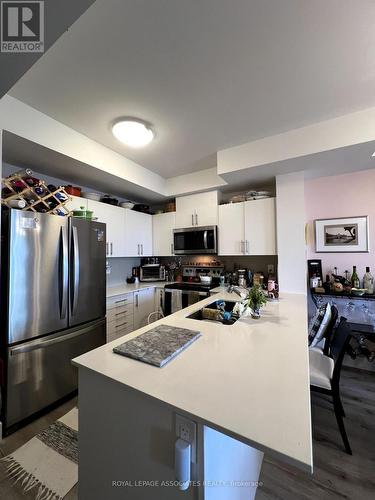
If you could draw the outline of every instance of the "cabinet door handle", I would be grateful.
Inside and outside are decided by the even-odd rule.
[[[141,255],[143,255],[143,244],[141,244]]]
[[[242,239],[240,242],[240,252],[243,253],[244,253],[244,242]]]
[[[127,322],[125,322],[119,325],[115,325],[115,328],[119,328],[127,324]]]
[[[117,317],[122,315],[126,315],[127,313],[127,311],[122,311],[124,312],[116,313],[115,316]]]
[[[192,227],[194,224],[194,214],[191,215],[192,219]]]
[[[115,301],[115,304],[119,304],[120,303],[125,302],[129,299],[125,298],[117,301]]]
[[[109,245],[107,241],[106,243],[106,254],[108,257],[109,253]]]
[[[110,253],[112,257],[113,254],[113,244],[111,241],[110,246]]]
[[[247,239],[245,243],[246,253],[249,253],[249,243]]]
[[[198,225],[198,216],[199,215],[195,214],[196,225]]]
[[[173,243],[171,243],[171,253],[173,256],[174,252]]]
[[[139,244],[137,245],[138,249],[138,255],[140,255],[140,245]]]
[[[138,295],[139,294],[135,295],[136,306],[137,308],[139,304],[139,300]]]

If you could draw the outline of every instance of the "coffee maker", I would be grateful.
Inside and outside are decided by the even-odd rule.
[[[238,286],[245,287],[247,286],[246,277],[246,269],[238,269],[237,273],[238,275]]]

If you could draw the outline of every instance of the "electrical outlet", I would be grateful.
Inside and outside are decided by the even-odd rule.
[[[176,414],[175,417],[176,436],[190,443],[191,443],[191,461],[196,464],[196,423],[189,419],[178,414]]]
[[[268,275],[274,275],[274,266],[273,264],[269,264],[268,263],[267,268]]]

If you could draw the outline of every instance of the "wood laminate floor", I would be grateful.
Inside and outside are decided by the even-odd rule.
[[[265,484],[259,489],[255,500],[375,500],[375,373],[363,372],[346,369],[343,370],[340,384],[343,404],[346,413],[345,424],[353,455],[348,455],[344,452],[342,443],[329,397],[316,393],[312,394],[313,451],[314,465],[314,474],[310,475],[288,467],[281,463],[265,458],[260,479]]]
[[[265,458],[260,479],[264,485],[258,489],[256,500],[375,500],[375,373],[361,372],[345,369],[342,375],[341,386],[344,408],[346,412],[346,428],[353,452],[352,457],[343,452],[343,446],[329,398],[315,393],[312,397],[313,431],[314,443],[314,475],[303,473],[282,463]],[[12,452],[71,409],[78,402],[74,399],[1,441],[0,442],[0,455],[4,456]],[[4,470],[0,467],[0,500],[30,500],[36,498],[31,495],[24,495],[20,488],[12,486],[4,474]],[[67,496],[64,500],[77,500],[77,486]]]

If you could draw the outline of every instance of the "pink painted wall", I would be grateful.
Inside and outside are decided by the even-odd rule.
[[[323,272],[323,279],[325,274],[333,272],[333,268],[337,266],[339,274],[344,274],[344,270],[352,271],[352,266],[356,264],[360,280],[364,276],[365,266],[370,266],[372,273],[375,274],[375,169],[352,173],[315,179],[306,181],[305,186],[305,196],[307,224],[307,259],[317,258],[322,260]],[[315,253],[314,219],[360,216],[367,215],[369,219],[369,235],[370,253]]]

